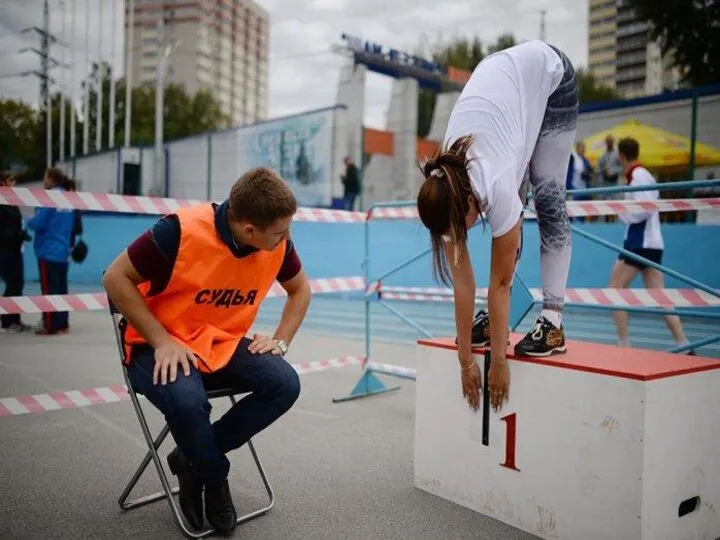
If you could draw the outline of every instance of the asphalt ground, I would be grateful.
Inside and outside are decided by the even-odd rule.
[[[390,378],[401,390],[345,403],[332,403],[332,398],[348,394],[362,372],[356,365],[301,375],[302,393],[294,408],[253,440],[276,494],[275,507],[267,514],[238,527],[234,537],[271,539],[376,538],[530,539],[535,537],[502,523],[429,494],[413,487],[414,382]],[[126,513],[118,507],[118,497],[147,449],[130,400],[112,403],[0,417],[0,539],[92,538],[96,539],[182,537],[164,500]],[[109,316],[104,313],[72,313],[70,335],[41,337],[30,334],[0,334],[0,398],[113,386],[123,382]],[[361,339],[329,337],[302,330],[288,355],[289,362],[298,363],[364,353]],[[245,447],[230,454],[231,466],[230,485],[238,513],[249,511],[264,504],[262,485]],[[415,346],[381,341],[373,344],[373,361],[415,367]],[[134,492],[141,496],[159,490],[157,473],[150,467]],[[141,399],[154,434],[162,427],[163,419],[147,401]],[[213,419],[222,414],[229,404],[226,400],[214,400]],[[170,438],[160,449],[163,460],[174,444]],[[37,316],[25,316],[26,322],[36,323]]]

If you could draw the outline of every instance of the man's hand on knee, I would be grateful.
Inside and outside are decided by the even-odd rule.
[[[282,355],[282,351],[278,345],[278,341],[270,337],[258,334],[254,334],[252,343],[248,347],[248,351],[253,354],[267,354]]]
[[[177,377],[178,365],[181,365],[185,375],[189,376],[191,363],[197,370],[197,358],[190,350],[173,340],[171,340],[155,348],[155,362],[153,372],[153,384],[158,384],[158,379],[162,385],[166,385],[168,381],[174,383]]]

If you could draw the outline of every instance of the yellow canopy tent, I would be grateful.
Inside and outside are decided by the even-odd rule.
[[[616,145],[622,138],[630,137],[638,141],[640,148],[639,161],[646,167],[653,170],[684,169],[689,165],[691,144],[690,139],[639,122],[632,119],[594,134],[584,139],[586,147],[586,157],[596,166],[599,159],[605,151],[605,138],[612,133]],[[720,164],[720,150],[696,141],[696,154],[695,163],[696,167],[710,166]]]

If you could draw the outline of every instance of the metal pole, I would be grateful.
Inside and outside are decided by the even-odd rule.
[[[98,29],[98,58],[97,81],[97,107],[96,111],[97,116],[96,121],[96,143],[95,148],[98,152],[102,147],[102,130],[103,120],[102,108],[103,94],[104,72],[102,53],[102,25],[103,21],[102,16],[102,7],[104,2],[99,2]]]
[[[112,14],[111,19],[113,28],[112,29],[112,35],[110,61],[109,81],[110,85],[109,113],[108,132],[108,147],[113,148],[115,144],[115,113],[116,91],[114,63],[116,48],[116,30],[117,24],[115,15],[117,11],[116,0],[112,0]]]
[[[46,131],[47,141],[46,140],[47,147],[47,151],[46,164],[48,168],[52,166],[52,153],[53,155],[52,146],[52,103],[51,90],[48,88],[46,106],[47,127]]]
[[[76,27],[75,23],[76,13],[76,0],[72,0],[71,34],[71,38],[69,46],[71,47],[71,66],[70,89],[69,93],[70,101],[70,112],[71,116],[70,121],[70,157],[74,160],[76,153],[76,115],[74,95],[75,83],[75,61],[76,57],[74,43],[75,45],[75,33]]]
[[[66,83],[66,73],[63,71],[60,88],[60,110],[59,133],[59,161],[64,163],[65,155],[65,93],[67,88]],[[60,0],[62,18],[61,31],[62,40],[66,41],[66,19],[65,2]],[[64,65],[66,54],[64,45],[63,44],[61,55],[61,60]]]
[[[164,80],[164,67],[166,50],[163,37],[164,27],[164,23],[162,13],[157,22],[157,51],[155,102],[155,172],[153,182],[153,194],[159,195],[162,183],[164,167],[163,152],[163,134]]]
[[[48,0],[44,1],[44,31],[42,39],[42,50],[43,54],[41,59],[42,69],[42,73],[41,92],[44,93],[44,98],[46,109],[46,165],[48,168],[52,166],[52,100],[50,86],[49,66],[50,50],[50,27],[49,4]]]
[[[666,352],[675,353],[685,352],[686,351],[704,346],[720,341],[720,335],[705,338],[692,342],[687,343],[680,345],[674,347],[666,350]]]
[[[85,0],[86,4],[85,19],[85,26],[86,30],[85,41],[85,76],[84,80],[83,129],[83,154],[86,155],[89,153],[89,134],[90,112],[90,102],[91,80],[90,74],[89,45],[90,8],[90,0]]]
[[[720,186],[720,180],[696,180],[692,181],[669,182],[657,183],[651,186],[644,185],[596,188],[568,190],[567,193],[573,195],[584,195],[607,194],[656,190],[660,191],[665,190],[671,190],[690,189],[695,188]]]
[[[690,179],[693,179],[695,174],[696,152],[697,122],[698,96],[696,87],[694,88],[692,94],[691,121],[691,144],[689,160],[688,175]]]
[[[707,312],[700,310],[689,310],[686,308],[665,308],[643,307],[621,306],[598,304],[570,303],[565,303],[564,307],[568,309],[604,311],[619,311],[650,315],[667,315],[690,318],[720,319],[720,313],[716,312]],[[535,303],[542,303],[538,301]]]
[[[365,354],[364,363],[368,362],[370,358],[371,346],[370,338],[371,334],[370,330],[370,300],[366,293],[364,297],[365,307]],[[369,234],[370,231],[369,226],[369,214],[368,217],[365,221],[364,242],[364,256],[363,267],[365,287],[369,287],[370,284],[369,279],[369,260],[369,243],[370,245]]]
[[[129,148],[130,144],[131,118],[131,113],[132,81],[134,34],[134,0],[129,0],[128,5],[129,17],[126,34],[127,36],[126,45],[125,90],[125,108],[124,131],[124,144],[125,148]]]
[[[570,224],[571,229],[576,233],[592,241],[628,257],[643,263],[669,276],[684,282],[713,296],[720,298],[720,290],[716,290],[704,284],[645,258],[637,255],[629,251],[619,247],[599,237],[586,232],[575,225]]]

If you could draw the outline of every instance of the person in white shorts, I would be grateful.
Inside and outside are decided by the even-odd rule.
[[[626,224],[623,249],[661,265],[664,248],[664,243],[658,210],[644,212],[622,213],[618,214],[619,220]],[[658,270],[624,255],[620,254],[613,268],[610,280],[610,287],[623,289],[628,287],[638,274],[641,274],[646,288],[664,288],[664,275]],[[619,159],[629,186],[654,186],[656,181],[652,174],[639,163],[640,145],[634,138],[624,138],[618,144]],[[628,312],[615,310],[614,315],[620,346],[630,347],[628,329]],[[677,344],[688,343],[679,316],[665,316],[665,321]],[[625,200],[644,201],[654,201],[659,199],[659,192],[655,190],[625,192]]]
[[[453,108],[446,132],[443,149],[422,166],[424,179],[417,198],[420,219],[430,232],[433,251],[433,274],[446,284],[453,283],[458,352],[464,394],[473,410],[479,408],[480,373],[471,353],[471,346],[490,346],[492,360],[487,384],[492,405],[497,410],[508,397],[509,375],[506,359],[510,290],[522,243],[522,218],[529,182],[539,225],[543,292],[543,310],[530,331],[515,347],[515,355],[544,356],[566,352],[562,315],[571,251],[571,233],[566,207],[565,181],[572,146],[575,140],[578,109],[578,99],[574,68],[566,55],[554,47],[540,41],[530,41],[488,56],[476,67]],[[475,281],[467,247],[467,231],[479,217],[488,222],[492,236],[488,312],[481,310],[474,317]]]

